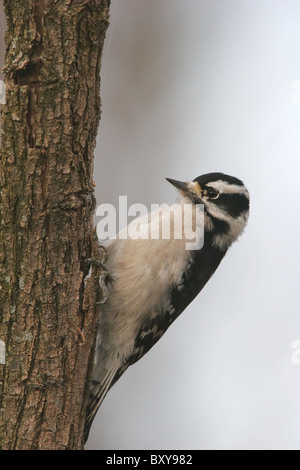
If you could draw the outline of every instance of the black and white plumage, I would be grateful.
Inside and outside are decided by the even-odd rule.
[[[190,182],[185,183],[168,179],[179,191],[181,196],[180,203],[170,207],[174,214],[174,221],[179,218],[182,222],[182,207],[187,204],[191,207],[194,229],[204,232],[204,245],[199,249],[187,250],[186,237],[176,238],[165,239],[135,239],[118,237],[105,244],[108,254],[107,268],[113,279],[108,300],[101,308],[90,397],[87,409],[85,432],[85,440],[87,439],[91,424],[99,407],[108,391],[128,367],[140,359],[161,337],[172,323],[204,287],[217,268],[230,246],[244,230],[249,214],[249,193],[240,179],[221,173],[209,173],[201,176]],[[168,208],[159,215],[151,212],[151,222],[146,215],[132,222],[138,228],[140,233],[148,232],[150,224],[162,224],[162,219],[169,216]],[[204,204],[204,226],[197,221],[196,214],[200,206]]]

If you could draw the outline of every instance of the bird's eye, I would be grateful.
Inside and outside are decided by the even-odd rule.
[[[207,191],[207,196],[211,199],[217,199],[219,196],[219,191],[213,188],[208,188]]]

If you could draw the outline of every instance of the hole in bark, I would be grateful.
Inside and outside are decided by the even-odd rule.
[[[15,84],[23,86],[24,85],[32,86],[35,84],[39,83],[39,77],[40,71],[42,67],[42,62],[39,60],[36,62],[31,61],[27,63],[27,64],[24,68],[20,69],[15,73],[14,80]]]

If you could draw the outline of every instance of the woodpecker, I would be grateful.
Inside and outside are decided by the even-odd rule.
[[[113,281],[109,285],[109,298],[101,307],[89,401],[87,408],[84,439],[87,440],[91,425],[97,411],[107,393],[129,366],[133,364],[146,354],[202,289],[216,270],[231,244],[240,236],[246,226],[249,214],[249,193],[242,181],[237,178],[221,173],[209,173],[196,178],[192,181],[184,182],[166,178],[180,193],[179,203],[167,208],[153,212],[136,219],[120,232],[116,238],[107,242],[105,247],[108,257],[106,266]],[[163,238],[161,231],[157,238],[145,237],[145,233],[149,235],[155,224],[161,228],[165,218],[170,218],[172,227],[183,225],[186,207],[190,210],[193,231],[198,235],[204,235],[203,241],[196,246],[189,245],[190,235],[182,231],[180,236],[170,229],[170,237]],[[141,237],[132,238],[124,235],[135,228]]]

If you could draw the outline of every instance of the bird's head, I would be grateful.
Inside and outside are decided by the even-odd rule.
[[[167,181],[177,188],[186,202],[190,201],[194,204],[204,204],[205,230],[211,233],[213,240],[213,244],[220,249],[227,249],[239,236],[243,231],[246,225],[249,214],[249,193],[242,181],[237,178],[221,173],[208,173],[188,182],[183,182],[167,178]]]

